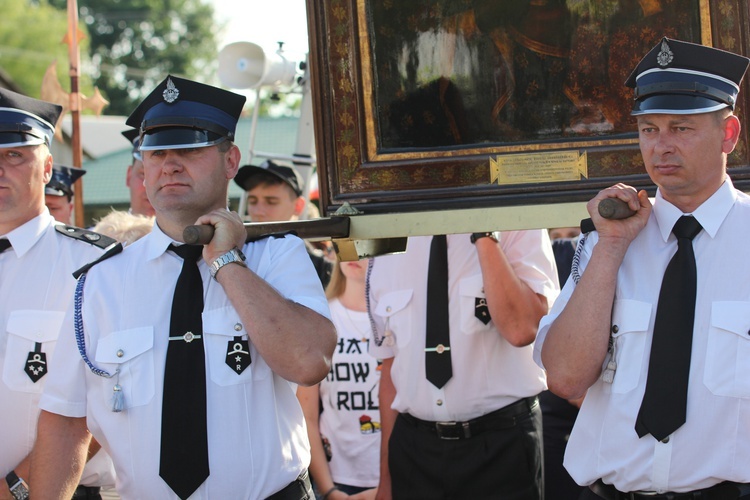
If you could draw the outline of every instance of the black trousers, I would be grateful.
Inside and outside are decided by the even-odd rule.
[[[542,414],[537,404],[533,409],[522,415],[467,439],[445,440],[426,430],[409,424],[403,417],[397,418],[389,443],[389,465],[394,500],[405,499],[414,500],[463,499],[543,500]]]

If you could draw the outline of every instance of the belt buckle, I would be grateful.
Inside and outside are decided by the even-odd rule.
[[[457,440],[471,437],[471,434],[468,422],[444,421],[442,422],[435,422],[435,428],[438,438],[445,440]],[[461,436],[459,430],[463,431],[463,436]]]

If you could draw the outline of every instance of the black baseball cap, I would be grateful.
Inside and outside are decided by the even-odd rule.
[[[269,174],[281,180],[291,187],[298,197],[302,195],[304,183],[300,174],[291,164],[277,160],[269,160],[262,162],[259,166],[249,165],[245,165],[240,168],[234,179],[235,183],[243,189],[247,191],[247,187],[250,179],[254,176],[260,174]]]

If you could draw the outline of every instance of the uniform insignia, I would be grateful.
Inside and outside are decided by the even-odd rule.
[[[39,381],[47,372],[46,353],[42,352],[41,347],[41,343],[35,343],[34,351],[30,351],[28,355],[24,370],[30,379],[35,383]]]
[[[73,226],[58,224],[55,228],[57,232],[64,235],[80,241],[88,243],[103,249],[106,249],[118,242],[115,239],[84,229]]]
[[[225,361],[227,365],[239,375],[251,364],[251,359],[249,351],[249,343],[247,339],[244,339],[240,336],[235,336],[228,344],[227,352]]]
[[[171,104],[177,100],[179,96],[179,91],[174,84],[170,78],[169,78],[166,85],[167,87],[163,92],[163,97],[164,101]]]
[[[475,300],[475,317],[480,320],[483,324],[487,325],[491,320],[489,309],[487,303],[486,298],[480,298],[476,297]]]
[[[671,63],[673,59],[673,53],[668,45],[666,40],[662,40],[661,49],[657,56],[657,61],[660,67],[665,67]]]

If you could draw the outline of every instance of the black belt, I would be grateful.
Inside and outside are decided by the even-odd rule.
[[[90,487],[81,485],[77,487],[72,497],[72,500],[101,500],[100,487]]]
[[[538,398],[535,396],[522,399],[505,407],[468,421],[462,422],[455,421],[439,422],[421,420],[407,413],[402,413],[398,416],[412,426],[435,434],[441,439],[450,440],[467,439],[486,431],[507,428],[515,426],[518,417],[530,414],[538,405]]]
[[[306,470],[301,473],[299,477],[281,490],[268,497],[268,500],[314,500],[315,498],[309,477],[309,472]]]
[[[708,488],[688,492],[676,493],[665,493],[661,494],[645,492],[640,493],[634,492],[629,493],[621,492],[613,486],[599,480],[589,486],[590,490],[600,497],[606,500],[654,500],[658,499],[679,500],[688,500],[692,499],[709,500],[732,500],[740,498],[750,494],[750,484],[740,484],[729,482],[723,482]]]

